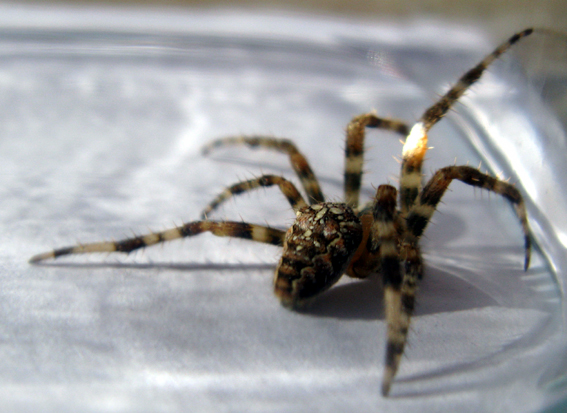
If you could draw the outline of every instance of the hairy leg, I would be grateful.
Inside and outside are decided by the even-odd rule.
[[[524,266],[526,270],[529,266],[531,245],[527,215],[523,199],[519,191],[512,185],[491,176],[483,173],[476,169],[468,166],[450,166],[441,169],[436,172],[423,189],[417,201],[408,213],[406,221],[408,229],[415,238],[419,238],[423,233],[433,214],[437,206],[451,182],[455,179],[470,185],[486,189],[502,196],[512,203],[516,213],[521,223],[524,234],[525,250],[525,259]]]
[[[135,250],[176,239],[194,236],[206,232],[210,232],[217,236],[248,239],[254,241],[282,246],[285,232],[274,228],[241,222],[232,222],[197,221],[186,223],[177,227],[163,231],[129,238],[118,241],[101,242],[82,244],[58,249],[33,256],[28,262],[35,263],[49,259],[53,259],[64,255],[103,252],[117,252],[128,253]]]
[[[401,211],[405,215],[417,198],[422,182],[422,166],[424,157],[428,148],[427,143],[427,133],[447,112],[453,105],[474,83],[478,81],[488,66],[509,49],[522,38],[531,34],[534,29],[527,29],[514,35],[500,45],[473,68],[466,72],[454,85],[450,90],[446,93],[433,105],[426,110],[420,119],[413,127],[407,138],[403,148],[400,187]]]
[[[394,377],[397,371],[407,338],[417,283],[417,278],[413,279],[409,276],[414,273],[412,265],[408,266],[410,271],[406,271],[408,251],[417,253],[417,249],[411,249],[405,244],[400,244],[400,231],[396,208],[397,191],[394,187],[387,185],[381,185],[377,191],[373,214],[374,221],[367,247],[371,256],[380,255],[380,264],[384,287],[384,301],[387,329],[387,340],[384,371],[382,385],[382,392],[384,396],[388,395]]]
[[[402,281],[398,284],[392,284],[389,288],[385,288],[386,317],[388,322],[388,333],[386,353],[385,367],[382,385],[382,395],[387,396],[396,373],[406,344],[411,318],[414,311],[418,282],[422,278],[423,270],[423,264],[417,244],[412,242],[402,241],[400,245],[399,256],[401,264],[399,268],[400,276],[395,280]],[[389,306],[391,314],[388,318],[388,310]]]
[[[203,147],[203,153],[208,154],[211,150],[225,146],[238,145],[246,145],[253,148],[262,148],[275,150],[288,155],[292,167],[298,176],[304,189],[307,194],[309,203],[320,203],[325,202],[324,196],[321,190],[319,183],[306,158],[297,148],[293,142],[287,139],[282,139],[260,136],[241,136],[239,137],[229,137],[216,140],[211,142]]]
[[[406,124],[399,120],[392,119],[380,118],[371,113],[355,116],[347,126],[347,137],[345,151],[345,174],[344,184],[345,202],[354,209],[358,208],[362,176],[365,134],[365,128],[370,127],[383,129],[398,133],[404,136],[407,136],[409,129]]]
[[[275,185],[278,185],[281,191],[286,197],[288,201],[296,213],[301,208],[307,205],[299,192],[291,182],[282,177],[271,175],[265,175],[260,177],[238,183],[227,188],[212,201],[203,211],[201,215],[201,219],[206,219],[207,215],[228,199],[235,195],[241,194],[261,187],[267,187]]]

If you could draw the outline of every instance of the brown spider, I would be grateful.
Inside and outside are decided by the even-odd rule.
[[[273,150],[287,154],[309,200],[309,205],[294,185],[283,177],[268,175],[238,183],[226,189],[204,209],[201,220],[187,223],[172,229],[112,242],[89,243],[59,249],[33,256],[29,262],[34,263],[64,255],[99,252],[128,252],[159,243],[210,231],[214,235],[249,239],[254,241],[283,246],[283,252],[275,272],[274,285],[275,293],[285,307],[300,308],[310,299],[331,287],[344,273],[355,278],[365,278],[380,271],[383,277],[385,314],[387,325],[387,342],[382,394],[388,395],[404,349],[414,305],[417,283],[424,272],[418,242],[448,186],[455,179],[476,187],[484,188],[501,195],[512,203],[523,228],[525,245],[525,270],[529,266],[531,246],[526,211],[521,194],[514,186],[467,166],[448,166],[437,171],[422,188],[422,163],[427,150],[427,133],[482,74],[491,63],[520,39],[531,34],[534,30],[528,29],[514,35],[488,55],[476,66],[464,74],[448,92],[429,108],[411,129],[401,121],[380,118],[371,113],[353,117],[347,128],[345,158],[344,203],[326,202],[316,178],[306,159],[291,141],[261,136],[235,137],[216,140],[205,147],[203,152],[226,145],[245,145]],[[362,207],[359,203],[366,127],[381,128],[407,136],[403,147],[400,183],[400,209],[397,209],[397,190],[389,185],[379,185],[374,199]],[[208,213],[232,196],[261,187],[278,185],[296,213],[296,220],[286,232],[275,228],[242,222],[211,221],[206,218]]]

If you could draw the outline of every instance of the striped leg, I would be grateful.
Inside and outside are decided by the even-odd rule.
[[[307,205],[301,195],[293,184],[289,181],[282,177],[271,175],[265,175],[258,178],[238,183],[227,188],[212,201],[203,211],[200,218],[206,219],[207,215],[225,201],[235,195],[261,187],[267,187],[275,185],[278,185],[282,193],[285,195],[295,212],[299,209]]]
[[[399,120],[380,118],[371,113],[355,116],[347,127],[347,136],[345,152],[345,177],[344,184],[345,202],[353,208],[357,208],[359,203],[359,199],[362,175],[365,133],[365,128],[368,127],[384,129],[407,136],[409,129],[406,124]]]
[[[281,139],[259,136],[242,136],[240,137],[229,137],[213,141],[203,147],[203,153],[207,154],[212,150],[221,147],[233,145],[247,145],[253,148],[262,147],[262,148],[271,149],[287,154],[289,157],[291,165],[298,176],[307,195],[310,203],[321,203],[326,202],[317,179],[308,162],[304,155],[300,153],[294,143],[286,139]]]
[[[382,386],[382,395],[387,396],[399,365],[406,341],[411,314],[413,310],[413,290],[409,302],[406,297],[408,289],[403,274],[403,269],[400,265],[399,234],[396,225],[396,202],[397,192],[394,187],[387,185],[382,185],[377,189],[376,201],[373,211],[374,220],[369,245],[370,252],[380,253],[381,259],[381,269],[384,286],[384,300],[387,328],[387,341],[384,372]],[[406,302],[411,303],[412,308],[408,311]]]
[[[425,130],[427,131],[444,116],[454,103],[457,100],[479,79],[488,66],[509,49],[522,38],[532,34],[534,30],[530,28],[515,34],[496,48],[493,52],[488,55],[473,68],[466,72],[448,92],[436,103],[425,111],[420,120]]]
[[[423,268],[421,256],[416,243],[404,241],[400,247],[399,258],[402,264],[398,266],[399,274],[392,278],[397,282],[385,287],[386,318],[388,323],[388,331],[384,373],[382,384],[382,395],[387,397],[393,379],[398,369],[407,339],[411,319],[414,309],[418,281],[422,278]]]
[[[285,235],[284,231],[264,226],[239,222],[229,222],[197,221],[184,224],[178,227],[159,232],[134,237],[114,242],[102,242],[83,244],[58,249],[33,256],[28,262],[35,263],[49,259],[53,259],[64,255],[103,252],[117,252],[128,253],[135,250],[175,239],[194,236],[204,232],[210,232],[217,236],[240,238],[281,246]]]
[[[529,233],[529,228],[525,206],[523,199],[519,191],[512,185],[485,174],[474,168],[467,166],[450,166],[441,169],[436,172],[423,189],[416,203],[411,209],[406,220],[408,229],[417,239],[421,236],[435,211],[437,206],[452,180],[456,179],[473,186],[483,188],[501,195],[513,204],[517,215],[520,220],[524,234],[525,250],[525,256],[524,269],[529,268],[531,244]]]
[[[350,277],[362,279],[379,272],[383,264],[389,268],[388,263],[384,264],[384,259],[388,260],[388,257],[397,257],[397,248],[396,243],[399,225],[397,221],[398,214],[395,212],[396,204],[396,189],[389,185],[380,185],[376,193],[375,199],[370,203],[363,207],[357,214],[363,226],[363,238],[351,261],[346,273]],[[385,256],[383,251],[388,251]]]
[[[400,186],[401,208],[403,214],[407,213],[417,198],[421,185],[421,172],[423,159],[427,150],[427,133],[447,112],[458,99],[478,80],[489,65],[522,38],[531,34],[534,29],[527,29],[516,34],[500,45],[473,68],[464,74],[447,93],[440,98],[436,103],[426,110],[418,122],[412,129],[405,142],[403,149]]]

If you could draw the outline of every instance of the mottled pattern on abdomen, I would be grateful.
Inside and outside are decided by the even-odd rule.
[[[302,208],[298,211],[296,220],[287,232],[285,237],[282,257],[277,267],[274,282],[275,293],[280,299],[283,305],[291,307],[300,307],[306,299],[310,298],[331,287],[345,271],[362,238],[362,226],[359,219],[350,208],[344,204],[336,203],[321,203]]]

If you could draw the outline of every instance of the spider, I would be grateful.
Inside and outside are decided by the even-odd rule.
[[[186,223],[174,228],[111,242],[88,243],[58,249],[33,256],[30,264],[66,255],[101,252],[121,252],[126,253],[163,242],[208,232],[218,236],[241,238],[284,247],[275,271],[274,292],[284,306],[299,309],[316,296],[331,287],[344,274],[361,279],[380,272],[384,286],[384,299],[387,339],[384,370],[381,391],[384,396],[388,395],[402,356],[414,307],[417,285],[423,274],[423,263],[418,242],[449,185],[455,179],[472,186],[486,189],[502,196],[512,204],[523,229],[525,249],[524,269],[529,268],[531,244],[525,204],[519,191],[512,185],[469,166],[448,166],[437,170],[423,187],[422,167],[427,148],[427,133],[447,112],[458,99],[476,82],[491,63],[522,38],[535,32],[530,28],[512,36],[461,77],[435,104],[428,108],[411,129],[402,121],[377,117],[373,112],[356,116],[348,124],[346,135],[344,186],[344,203],[326,201],[319,184],[306,158],[290,140],[263,136],[245,136],[224,138],[211,142],[203,148],[205,154],[217,148],[232,145],[245,145],[286,154],[307,196],[308,203],[292,182],[280,176],[266,175],[240,182],[227,188],[204,209],[200,220]],[[278,186],[293,208],[297,218],[287,231],[246,222],[214,221],[207,219],[208,214],[231,197],[257,188]],[[399,192],[392,185],[379,185],[373,200],[364,205],[359,205],[366,128],[379,128],[406,136],[402,152]]]

